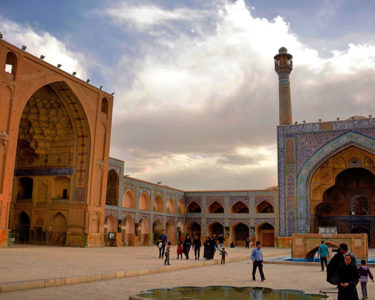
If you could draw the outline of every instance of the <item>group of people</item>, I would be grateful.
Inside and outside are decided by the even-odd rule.
[[[188,261],[189,257],[190,249],[194,249],[195,261],[200,259],[201,242],[199,234],[195,235],[193,241],[188,233],[184,240],[181,234],[178,239],[177,248],[177,259],[183,259],[183,254]],[[228,255],[224,247],[224,243],[225,239],[222,234],[216,235],[216,234],[212,237],[207,237],[204,243],[204,247],[203,258],[207,260],[213,259],[216,251],[219,251],[221,258],[221,264],[225,263],[225,257]],[[170,256],[171,242],[169,242],[164,230],[163,229],[158,238],[159,258],[163,259],[165,257],[164,264],[169,265],[170,263]]]
[[[344,243],[340,244],[337,252],[327,265],[327,260],[329,257],[329,251],[327,245],[325,245],[324,241],[321,241],[321,245],[318,249],[318,256],[321,261],[321,268],[323,272],[326,265],[327,273],[327,281],[332,284],[337,285],[338,289],[338,300],[359,300],[359,299],[356,287],[359,281],[361,283],[362,299],[368,299],[367,290],[368,277],[374,282],[373,276],[369,268],[366,264],[366,260],[361,260],[361,264],[358,268],[356,257],[348,248],[347,244]]]

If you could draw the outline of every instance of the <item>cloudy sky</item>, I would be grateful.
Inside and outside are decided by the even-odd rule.
[[[111,156],[127,161],[125,174],[153,182],[161,181],[167,185],[187,190],[240,189],[266,188],[277,184],[276,129],[278,121],[278,87],[277,76],[273,69],[273,57],[281,46],[286,46],[294,58],[294,68],[291,77],[293,116],[294,121],[332,120],[357,115],[375,114],[375,2],[371,0],[278,1],[274,0],[218,0],[192,1],[172,0],[119,1],[97,0],[86,1],[66,0],[35,1],[1,0],[0,5],[0,30],[4,35],[4,39],[18,46],[27,45],[29,52],[38,56],[43,53],[49,63],[62,63],[62,69],[71,72],[75,70],[82,79],[90,78],[94,85],[103,85],[107,92],[116,92],[111,147]]]

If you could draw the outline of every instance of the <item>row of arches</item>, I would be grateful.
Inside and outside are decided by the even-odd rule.
[[[229,210],[230,213],[234,213],[247,214],[249,213],[249,209],[248,205],[241,201],[238,201],[232,205]],[[256,206],[255,211],[257,213],[274,213],[274,209],[273,205],[268,202],[269,201],[264,200]],[[220,213],[224,213],[224,209],[223,205],[216,201],[212,202],[207,208],[207,213],[213,213],[217,214]],[[196,201],[192,201],[187,207],[187,213],[201,213],[202,211],[201,207]]]
[[[150,197],[148,193],[144,192],[140,195],[138,202],[138,208],[137,203],[134,193],[130,188],[124,192],[122,199],[122,208],[145,210],[146,211],[151,211],[151,201]],[[174,198],[168,198],[166,202],[164,208],[164,202],[161,196],[157,195],[154,199],[153,204],[152,211],[159,212],[165,212],[170,214],[174,214],[185,215],[185,205],[183,200],[178,201],[177,206]],[[107,205],[113,205],[118,206],[118,202],[113,200],[118,198],[117,189],[112,187],[114,185],[108,185],[107,194]]]
[[[46,226],[45,221],[42,217],[38,217],[34,225],[31,224],[31,218],[29,214],[25,211],[21,211],[15,221],[15,236],[16,242],[23,244],[31,243],[38,244],[60,245],[65,245],[66,240],[67,236],[67,221],[65,216],[63,213],[59,212],[53,215],[49,223],[49,226]],[[48,227],[48,231],[44,228]]]
[[[176,224],[173,220],[168,220],[166,224],[165,228],[160,220],[155,220],[151,227],[147,218],[143,218],[137,223],[134,222],[133,218],[129,216],[119,222],[114,216],[110,215],[106,218],[104,228],[106,237],[109,232],[118,232],[121,236],[121,244],[128,246],[133,246],[137,245],[142,246],[149,246],[151,243],[156,244],[159,236],[162,230],[165,229],[168,239],[172,244],[176,244],[177,236],[190,234],[192,237],[197,235],[201,236],[202,232],[200,224],[194,221],[185,226],[181,221]],[[244,246],[247,238],[253,235],[248,225],[241,222],[239,222],[229,227],[229,240],[234,242],[238,246]],[[269,247],[273,247],[274,245],[275,234],[274,227],[268,223],[262,223],[255,228],[256,239],[261,241],[264,246]],[[218,222],[214,222],[206,226],[207,237],[221,234],[225,234],[224,226]]]

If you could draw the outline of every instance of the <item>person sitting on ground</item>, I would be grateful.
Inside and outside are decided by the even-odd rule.
[[[230,243],[230,248],[235,248],[235,245],[233,241]]]
[[[368,277],[370,277],[370,278],[374,284],[374,279],[372,274],[369,268],[366,264],[366,260],[361,260],[361,265],[358,270],[360,275],[360,279],[362,294],[362,298],[363,300],[368,299],[367,288]]]
[[[164,264],[166,265],[170,265],[170,256],[171,242],[168,242],[168,244],[165,251],[165,259]]]

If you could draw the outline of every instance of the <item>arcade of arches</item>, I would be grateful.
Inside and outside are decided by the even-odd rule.
[[[335,155],[327,160],[317,169],[312,177],[310,190],[311,194],[311,200],[312,232],[318,232],[318,226],[336,226],[338,233],[367,233],[369,236],[369,242],[371,246],[375,246],[375,223],[372,218],[375,214],[375,155],[353,146],[352,146]]]

